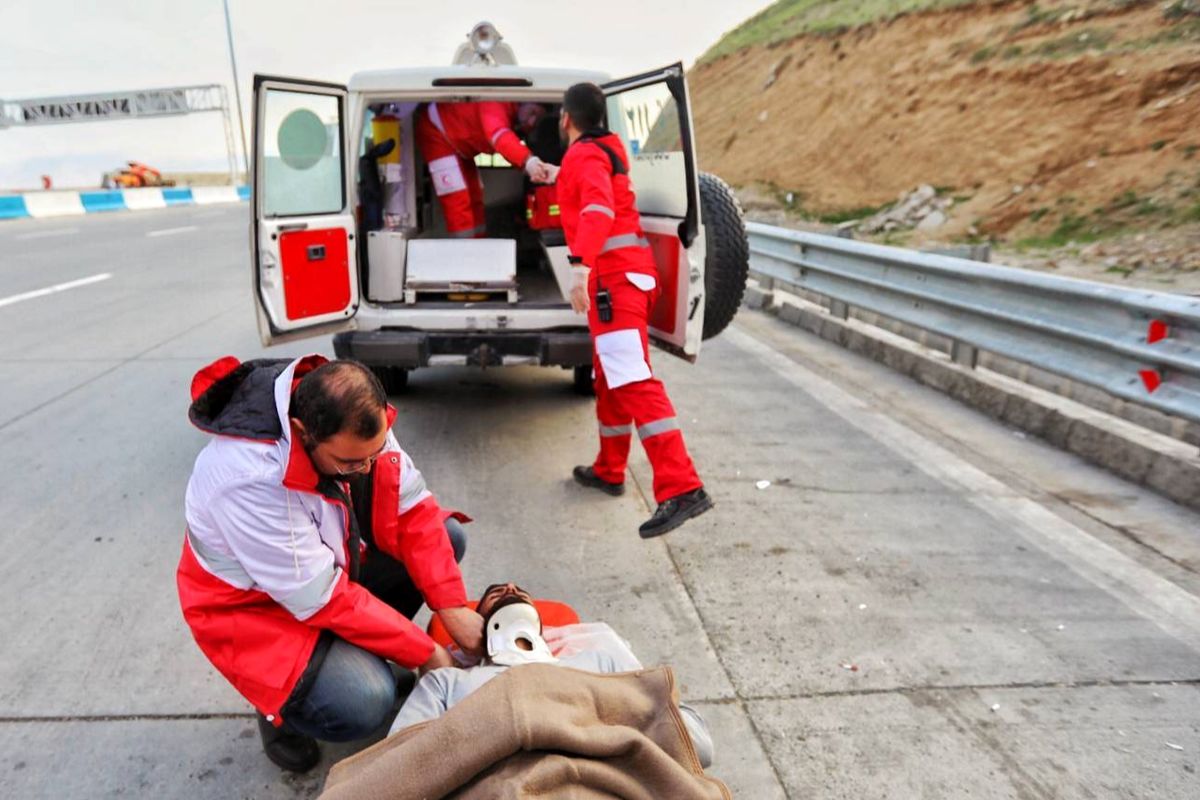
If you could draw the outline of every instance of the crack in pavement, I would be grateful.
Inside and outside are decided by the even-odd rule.
[[[1183,678],[1179,679],[1098,679],[1074,681],[1022,682],[1008,682],[989,684],[959,684],[887,687],[806,692],[766,695],[743,695],[739,693],[738,697],[750,702],[759,702],[885,695],[904,695],[943,692],[975,692],[980,691],[1074,689],[1177,686],[1200,686],[1200,678]],[[706,703],[719,701],[697,700],[688,702]]]
[[[695,705],[740,705],[754,727],[754,722],[743,703],[867,696],[1011,690],[1031,690],[1187,686],[1200,687],[1200,677],[1175,679],[1100,679],[1064,682],[1045,681],[1013,682],[982,684],[957,684],[887,687],[762,695],[746,695],[735,690],[734,697],[683,698],[684,702]],[[61,715],[0,716],[1,724],[155,721],[253,720],[257,717],[253,712],[204,712],[200,713],[160,713]],[[720,662],[720,652],[713,648]]]
[[[778,766],[775,763],[767,747],[762,733],[740,694],[729,667],[717,645],[709,633],[709,625],[697,602],[669,543],[665,538],[660,538],[675,575],[700,623],[707,642],[723,672],[728,683],[734,694],[733,698],[723,698],[713,701],[687,701],[702,703],[732,705],[736,704],[744,715],[783,796],[788,800],[792,800],[792,795],[789,791]],[[630,469],[629,474],[637,494],[648,509],[652,507],[643,485],[638,479],[636,471]]]
[[[131,714],[76,715],[12,716],[0,716],[0,724],[43,723],[64,723],[85,722],[90,723],[144,721],[190,721],[256,719],[256,714],[249,712],[213,712],[209,713],[171,713],[155,714],[151,713]]]

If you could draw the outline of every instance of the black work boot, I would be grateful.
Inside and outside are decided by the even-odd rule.
[[[586,487],[598,489],[610,495],[615,496],[623,495],[625,490],[624,483],[612,483],[597,476],[592,466],[576,466],[573,471],[573,475],[576,482]]]
[[[291,731],[285,727],[277,728],[260,714],[257,719],[264,752],[271,761],[284,770],[301,773],[311,770],[320,761],[320,753],[316,739]]]
[[[713,502],[702,487],[668,499],[660,503],[654,515],[639,527],[639,535],[644,539],[660,536],[680,526],[686,521],[703,513],[713,507]]]

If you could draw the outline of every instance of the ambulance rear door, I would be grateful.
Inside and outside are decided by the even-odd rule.
[[[694,363],[700,351],[704,317],[704,280],[705,242],[700,225],[698,176],[687,87],[681,62],[666,68],[606,83],[608,128],[622,137],[630,157],[630,174],[644,228],[651,245],[658,269],[661,295],[651,315],[649,337],[663,349]]]
[[[347,92],[346,86],[255,74],[252,181],[254,216],[252,226],[253,282],[260,336],[265,345],[351,329],[360,298],[353,204],[350,197]]]

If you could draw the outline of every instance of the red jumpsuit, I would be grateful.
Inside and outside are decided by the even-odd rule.
[[[435,190],[441,204],[450,236],[457,238],[481,237],[486,233],[482,184],[474,161],[475,155],[498,153],[516,167],[523,168],[531,154],[511,127],[518,104],[501,102],[463,102],[459,103],[431,103],[421,108],[416,120],[416,137],[423,156],[430,170]]]
[[[628,174],[628,159],[620,139],[612,133],[579,139],[566,152],[557,181],[557,194],[566,239],[573,258],[590,267],[588,292],[592,304],[587,317],[593,340],[593,360],[600,447],[593,468],[597,476],[611,483],[623,483],[634,425],[654,471],[654,495],[658,503],[703,486],[686,448],[674,409],[661,381],[653,376],[649,363],[648,319],[660,292],[654,258],[641,226],[634,192]],[[611,322],[599,321],[595,294],[601,286],[611,294],[613,313]],[[621,163],[620,170],[597,141],[608,147]]]

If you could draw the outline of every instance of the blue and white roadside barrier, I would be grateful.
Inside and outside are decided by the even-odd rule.
[[[204,205],[248,201],[250,194],[249,186],[204,186],[197,187],[137,188],[116,190],[31,192],[18,195],[0,195],[0,220],[29,217],[42,218],[158,208],[180,205]]]

